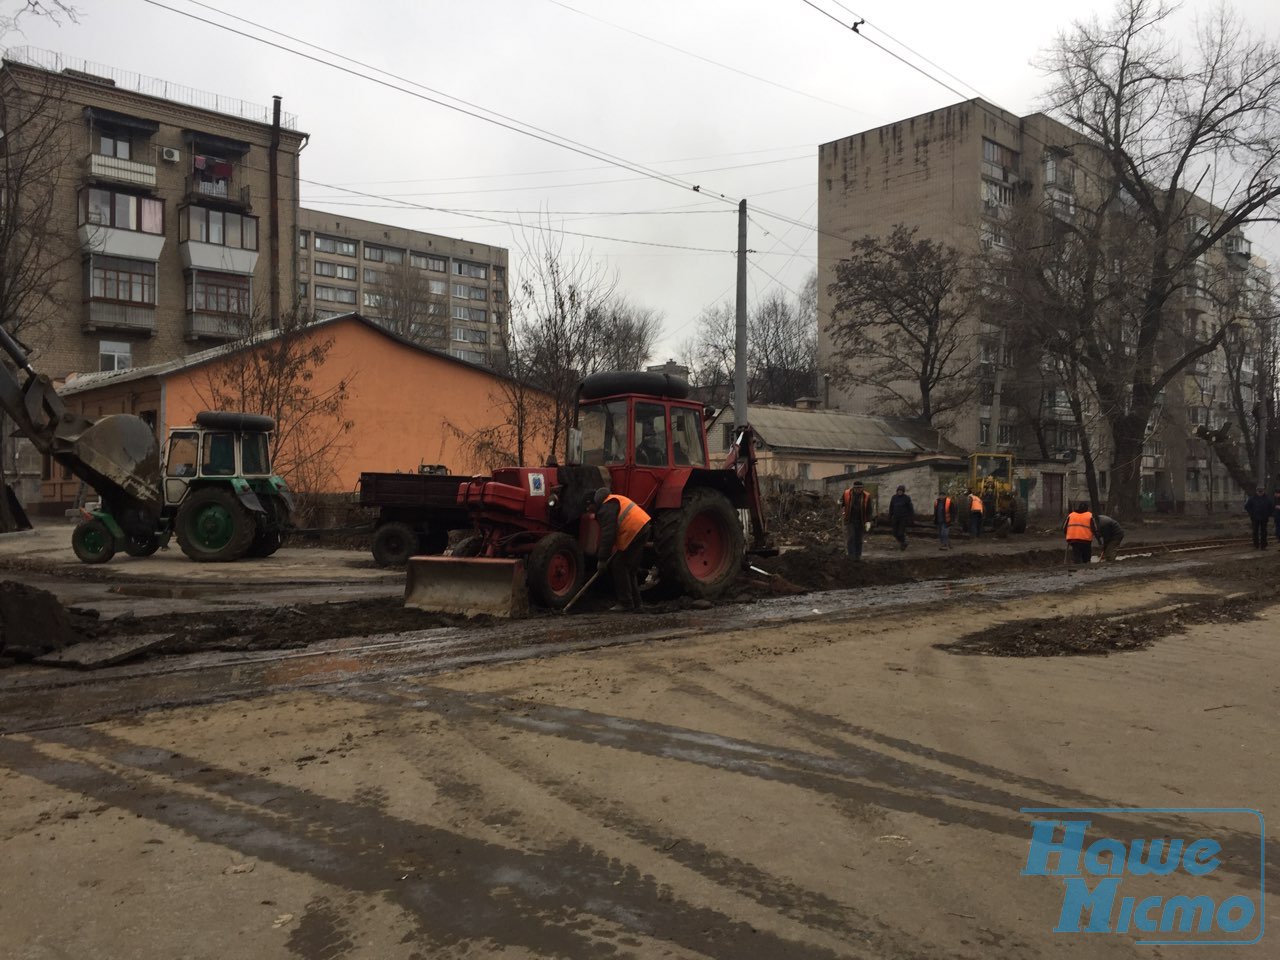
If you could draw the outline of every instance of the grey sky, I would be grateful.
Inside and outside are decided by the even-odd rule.
[[[632,161],[643,163],[703,186],[702,195],[655,182],[183,17],[140,0],[79,0],[80,24],[25,21],[25,35],[11,40],[266,105],[276,93],[312,138],[304,154],[304,178],[377,196],[359,196],[324,186],[304,185],[302,203],[338,213],[509,246],[518,260],[519,229],[404,204],[483,211],[480,215],[535,225],[541,221],[584,233],[729,252],[736,244],[735,206],[707,196],[717,192],[813,225],[816,221],[816,144],[961,100],[798,0],[453,0],[332,0],[218,1],[212,9],[181,0],[161,2],[256,34],[215,11],[245,18]],[[1073,4],[921,0],[897,3],[813,0],[848,23],[850,9],[868,20],[866,35],[891,48],[896,37],[962,80],[964,85],[925,65],[968,97],[976,90],[1010,111],[1029,113],[1045,83],[1033,61],[1071,17],[1110,10],[1110,2],[1080,0]],[[568,238],[618,270],[621,291],[666,315],[662,355],[674,353],[702,306],[731,294],[735,267],[730,253],[682,251],[600,239]],[[750,231],[752,296],[779,281],[797,291],[817,253],[814,232],[756,213]],[[1235,5],[1252,29],[1280,33],[1280,5],[1271,0],[1243,0]],[[1256,253],[1276,262],[1275,232],[1253,233]],[[1212,4],[1194,0],[1179,15],[1187,26]],[[743,72],[734,72],[634,35],[640,33]]]

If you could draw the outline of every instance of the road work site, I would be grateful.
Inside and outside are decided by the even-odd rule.
[[[1198,956],[1203,948],[1139,946],[1140,932],[1058,933],[1062,880],[1025,875],[1033,809],[1250,807],[1274,813],[1277,593],[1274,553],[1251,551],[1234,523],[1195,536],[1183,525],[1151,524],[1131,534],[1119,562],[1067,567],[1056,536],[961,542],[947,555],[924,535],[899,552],[887,535],[872,535],[861,566],[823,545],[785,550],[711,604],[680,598],[647,604],[644,616],[608,612],[608,590],[568,616],[546,611],[521,620],[445,616],[403,608],[404,574],[375,566],[363,551],[285,546],[272,557],[233,565],[192,564],[172,550],[92,568],[74,562],[62,523],[0,539],[0,576],[8,593],[50,591],[82,648],[152,636],[154,646],[93,670],[19,662],[0,672],[0,822],[8,875],[0,918],[18,957],[677,957],[922,958]],[[1100,835],[1219,837],[1224,867],[1181,893],[1253,897],[1261,914],[1259,878],[1275,883],[1274,846],[1245,821],[1220,822],[1210,813],[1090,814]]]

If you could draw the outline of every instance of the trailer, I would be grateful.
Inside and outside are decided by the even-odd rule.
[[[359,484],[361,507],[377,511],[372,549],[375,561],[382,566],[403,566],[413,555],[440,555],[447,549],[450,531],[473,528],[473,519],[458,497],[460,486],[471,478],[432,472],[405,473],[387,472],[361,472]]]

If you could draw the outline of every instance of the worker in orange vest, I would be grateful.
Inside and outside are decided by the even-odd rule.
[[[842,516],[845,526],[846,544],[849,557],[859,562],[861,558],[865,534],[873,517],[870,494],[864,489],[861,481],[854,481],[853,485],[842,492]]]
[[[609,561],[618,604],[615,610],[639,611],[641,604],[639,578],[644,551],[651,534],[650,515],[635,502],[619,494],[611,494],[607,488],[601,487],[594,494],[595,516],[600,528],[597,556],[602,562]]]
[[[969,495],[970,511],[970,535],[975,538],[980,537],[982,529],[984,517],[984,504],[980,495],[975,491],[971,491]]]
[[[934,503],[934,522],[938,529],[938,537],[941,550],[950,550],[950,524],[954,521],[953,500],[945,493],[940,493]]]
[[[1093,539],[1098,538],[1098,528],[1087,502],[1082,501],[1077,504],[1077,509],[1069,514],[1064,524],[1064,531],[1067,542],[1072,551],[1076,563],[1087,564],[1091,561]]]

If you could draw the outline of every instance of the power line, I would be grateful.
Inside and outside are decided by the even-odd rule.
[[[613,165],[684,190],[699,192],[731,202],[729,197],[710,191],[703,191],[700,185],[685,181],[586,144],[552,132],[374,66],[247,19],[230,14],[196,0],[186,0],[191,4],[275,35],[285,37],[298,44],[389,77],[398,82],[392,82],[276,42],[263,37],[164,3],[159,0],[141,0],[150,5],[329,68],[417,98],[527,137]],[[408,84],[420,90],[412,90],[401,84]],[[440,97],[457,102],[450,103]]]
[[[785,91],[865,116],[867,112],[845,104],[839,103],[811,93],[779,83],[675,45],[663,40],[644,34],[590,13],[578,9],[558,0],[547,1],[563,9],[623,32],[703,62]]]

